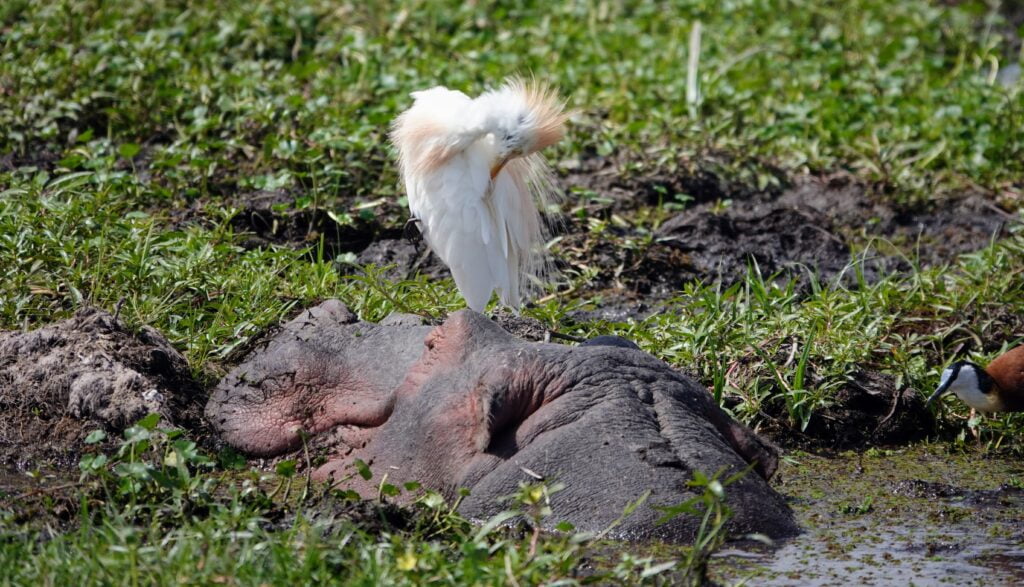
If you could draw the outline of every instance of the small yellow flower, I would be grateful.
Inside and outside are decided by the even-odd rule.
[[[418,561],[418,559],[411,549],[402,554],[397,557],[397,568],[401,571],[410,571],[416,568]]]
[[[165,466],[170,467],[175,467],[179,464],[179,460],[177,452],[171,452],[165,456],[164,462]]]
[[[531,504],[535,504],[540,502],[543,497],[544,489],[541,485],[536,485],[529,488],[528,490],[526,503]]]

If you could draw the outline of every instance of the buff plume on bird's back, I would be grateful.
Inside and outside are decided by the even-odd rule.
[[[496,290],[502,304],[517,309],[530,291],[540,284],[546,271],[545,228],[537,203],[544,207],[558,197],[549,168],[539,151],[558,142],[565,135],[565,123],[569,115],[555,92],[538,82],[512,78],[499,87],[475,98],[440,86],[411,93],[415,103],[396,118],[390,137],[397,151],[411,214],[432,251],[449,267],[458,288],[471,310],[482,311]]]

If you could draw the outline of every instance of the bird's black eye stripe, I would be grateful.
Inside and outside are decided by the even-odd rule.
[[[951,370],[949,379],[952,381],[958,376],[960,370],[966,363],[963,361],[959,361],[950,365],[949,369]]]
[[[994,381],[988,373],[982,369],[976,369],[978,379],[978,383],[981,393],[987,394],[991,392],[994,385]]]

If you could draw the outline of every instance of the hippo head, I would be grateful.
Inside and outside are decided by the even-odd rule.
[[[617,527],[618,535],[633,539],[656,538],[674,541],[692,540],[698,520],[681,516],[659,526],[657,506],[672,506],[694,496],[689,483],[695,472],[731,474],[749,467],[755,470],[728,488],[728,503],[735,513],[731,531],[783,536],[796,532],[790,509],[766,483],[778,463],[775,449],[721,411],[704,389],[654,357],[630,345],[599,342],[575,347],[527,342],[513,337],[485,317],[469,310],[455,313],[435,329],[396,321],[379,325],[359,322],[337,302],[329,302],[294,319],[270,343],[229,374],[214,391],[205,413],[227,442],[250,454],[274,455],[300,447],[301,433],[329,435],[336,441],[335,455],[315,471],[316,478],[338,481],[366,496],[376,495],[376,480],[364,481],[351,470],[357,458],[369,464],[377,475],[387,473],[390,484],[415,480],[452,498],[464,487],[471,491],[458,508],[469,518],[487,518],[508,506],[498,499],[515,492],[520,482],[542,479],[563,483],[564,489],[552,497],[552,524],[565,520],[581,530],[600,531],[620,517],[625,507],[649,490],[650,499]]]

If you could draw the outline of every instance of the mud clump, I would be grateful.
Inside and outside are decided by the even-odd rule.
[[[627,213],[646,206],[659,206],[667,204],[677,204],[681,201],[678,197],[700,204],[717,202],[727,199],[747,200],[762,192],[746,182],[722,173],[714,168],[728,167],[738,162],[725,152],[704,151],[698,160],[679,160],[669,169],[655,169],[637,173],[633,172],[636,161],[627,155],[598,156],[592,153],[577,160],[563,161],[559,166],[564,175],[557,180],[565,191],[581,195],[588,215],[606,218],[613,214]],[[771,169],[779,184],[785,183],[785,175],[781,170]],[[777,195],[779,188],[771,187],[763,195]]]
[[[788,447],[811,449],[823,448],[836,450],[857,449],[867,446],[888,445],[900,445],[922,440],[935,431],[935,423],[918,394],[912,388],[897,388],[894,376],[872,371],[860,371],[835,394],[832,404],[815,411],[805,430],[799,431],[785,424],[783,418],[784,406],[773,406],[768,408],[773,414],[774,424],[770,424],[765,431],[774,441]]]
[[[731,284],[743,279],[754,266],[765,279],[777,274],[781,281],[796,277],[805,290],[812,274],[819,282],[855,286],[861,281],[872,284],[885,275],[911,269],[911,259],[924,267],[951,262],[957,255],[983,248],[994,238],[1008,235],[1007,226],[1020,221],[977,193],[913,208],[876,200],[868,188],[846,177],[825,178],[805,176],[780,193],[739,191],[731,193],[709,190],[720,195],[719,199],[695,198],[696,203],[686,210],[664,220],[652,234],[645,234],[641,227],[610,225],[593,235],[584,221],[573,221],[562,238],[559,256],[572,270],[596,270],[597,276],[585,287],[617,302],[642,297],[648,304],[671,297],[690,281]],[[588,216],[612,214],[623,207],[620,187],[599,195],[609,203],[607,209],[586,208]],[[639,202],[648,199],[640,193],[634,194]]]
[[[953,500],[962,505],[980,508],[996,508],[1016,503],[1024,499],[1024,489],[1019,488],[1004,484],[992,489],[969,489],[946,483],[936,482],[917,479],[899,481],[892,486],[892,494],[914,498],[940,499]]]
[[[539,320],[528,316],[522,316],[506,309],[501,309],[492,315],[492,320],[498,324],[505,331],[514,336],[528,341],[535,342],[541,341],[548,342],[550,337],[548,328]]]
[[[324,259],[332,259],[343,253],[358,252],[365,249],[385,232],[377,221],[359,216],[333,217],[325,208],[305,207],[296,206],[295,195],[274,191],[264,191],[239,197],[236,205],[241,209],[232,219],[232,226],[239,231],[250,233],[249,238],[242,244],[247,248],[257,248],[272,244],[288,246],[293,248],[318,247],[322,243],[322,251],[316,249],[313,254],[322,255]]]
[[[778,201],[780,205],[808,207],[826,215],[836,227],[840,227],[843,238],[848,241],[881,238],[912,255],[923,265],[930,266],[953,261],[957,255],[983,248],[994,237],[1007,236],[1007,226],[1020,219],[1004,211],[980,194],[968,194],[960,198],[939,200],[924,206],[901,207],[877,201],[869,196],[864,187],[846,178],[838,177],[830,179],[805,178],[781,196]]]
[[[658,241],[665,247],[683,253],[693,277],[733,282],[743,279],[752,261],[766,277],[782,270],[810,271],[829,276],[838,275],[849,262],[850,250],[846,243],[831,230],[831,224],[824,214],[806,207],[792,208],[776,205],[756,205],[748,209],[738,209],[732,213],[716,214],[702,213],[682,214],[666,222],[657,233]]]
[[[0,465],[28,470],[44,466],[64,468],[76,466],[85,436],[98,426],[116,435],[149,413],[159,413],[166,424],[183,426],[195,431],[201,429],[202,390],[192,378],[185,358],[155,329],[143,327],[136,332],[128,329],[108,312],[86,307],[70,318],[30,332],[0,332]]]
[[[388,238],[375,241],[357,255],[356,262],[358,266],[373,264],[383,269],[385,278],[396,281],[412,278],[416,273],[420,273],[432,279],[441,279],[450,277],[450,272],[440,259],[431,252],[424,241],[418,235],[408,238]]]
[[[892,485],[892,493],[895,495],[913,498],[940,498],[944,499],[954,497],[962,496],[966,493],[964,489],[945,483],[915,479],[909,480],[900,480]]]

